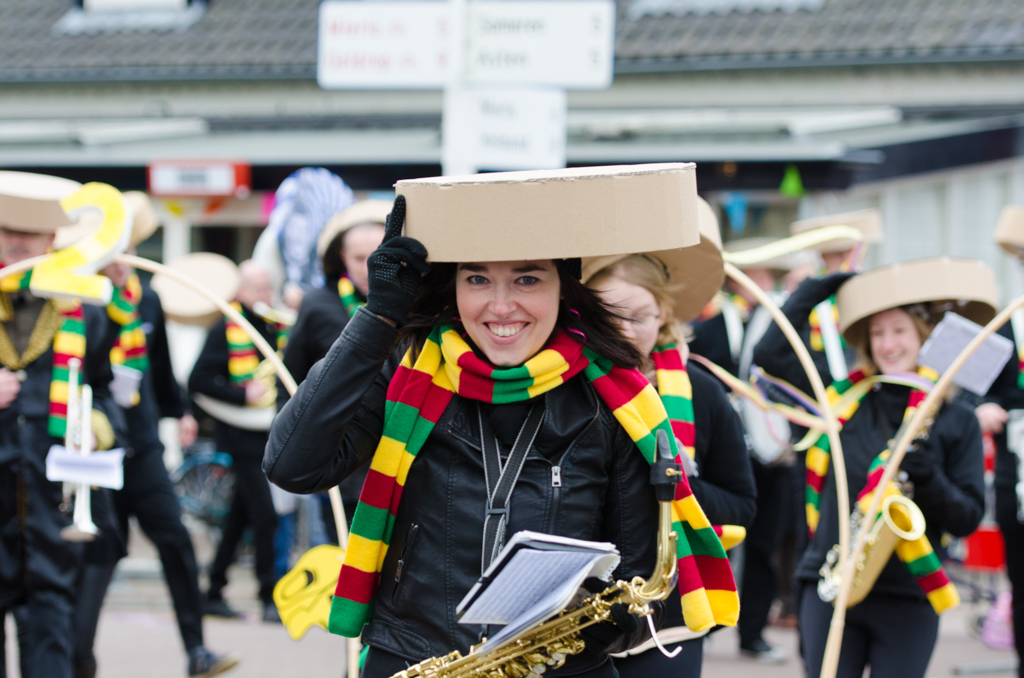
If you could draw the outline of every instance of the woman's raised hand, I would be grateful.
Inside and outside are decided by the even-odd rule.
[[[401,235],[405,214],[405,197],[400,195],[396,199],[388,219],[384,238],[381,244],[368,258],[368,281],[367,310],[400,326],[404,323],[415,299],[421,277],[429,268],[426,249],[419,241]]]

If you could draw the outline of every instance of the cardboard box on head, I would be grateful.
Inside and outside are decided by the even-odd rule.
[[[1010,254],[1019,257],[1024,256],[1024,207],[1016,205],[1006,205],[1001,212],[996,230],[994,234],[994,241]]]
[[[58,228],[70,226],[73,222],[65,213],[59,202],[81,188],[81,184],[72,180],[46,175],[13,171],[0,171],[0,227],[27,233],[55,233]]]
[[[931,303],[934,311],[952,311],[983,326],[994,317],[999,304],[996,283],[991,269],[982,261],[942,257],[895,264],[857,275],[841,286],[836,296],[840,329],[846,341],[855,346],[865,346],[870,316],[880,312],[910,304]]]
[[[405,235],[422,241],[432,262],[510,261],[585,257],[667,250],[695,245],[699,242],[695,167],[694,163],[669,163],[644,165],[615,166],[544,171],[511,172],[398,181],[395,191],[407,199]]]
[[[698,197],[698,222],[701,240],[696,246],[642,253],[643,255],[660,261],[665,268],[669,284],[674,288],[672,317],[681,322],[688,322],[697,316],[718,291],[725,278],[721,239],[718,221],[713,209],[703,198]],[[597,274],[630,256],[630,253],[584,258],[582,262],[582,280],[585,284]]]

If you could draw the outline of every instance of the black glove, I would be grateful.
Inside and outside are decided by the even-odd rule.
[[[907,477],[917,487],[924,486],[933,479],[937,471],[937,460],[935,455],[924,441],[917,441],[917,449],[907,451],[900,465],[900,471],[906,473]]]
[[[367,262],[369,288],[366,307],[370,312],[393,321],[400,326],[405,322],[418,290],[421,275],[430,268],[426,261],[427,251],[420,242],[412,238],[401,236],[405,213],[405,197],[400,195],[395,200],[392,211],[387,220],[385,236],[381,244],[369,257]]]
[[[592,625],[582,630],[581,635],[588,651],[596,653],[604,653],[615,643],[639,630],[639,618],[629,612],[627,605],[617,603],[612,605],[610,610],[611,620]],[[583,586],[591,595],[605,590],[610,586],[609,582],[591,576],[583,582]]]

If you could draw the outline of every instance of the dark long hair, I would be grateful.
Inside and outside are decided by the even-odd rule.
[[[563,266],[556,266],[559,276],[562,297],[555,328],[567,331],[569,337],[622,368],[640,368],[644,363],[644,357],[621,332],[619,323],[622,319],[593,292]],[[400,342],[402,349],[412,348],[415,355],[437,325],[451,324],[462,327],[455,319],[458,315],[456,295],[456,283],[457,263],[434,263],[423,277],[407,322],[402,328]]]

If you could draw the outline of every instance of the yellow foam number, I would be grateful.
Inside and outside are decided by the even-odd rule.
[[[282,621],[293,639],[298,640],[314,625],[327,629],[333,595],[344,558],[345,550],[333,545],[321,545],[308,550],[296,564],[274,587],[273,597]]]
[[[115,256],[125,251],[130,240],[132,217],[119,191],[108,184],[93,182],[84,185],[77,191],[61,201],[61,206],[72,219],[90,211],[99,211],[102,220],[98,229],[73,245],[57,252],[34,269],[30,286],[31,291],[38,296],[62,298],[76,298],[88,303],[103,305],[109,303],[113,289],[109,279],[96,273],[111,262]]]

